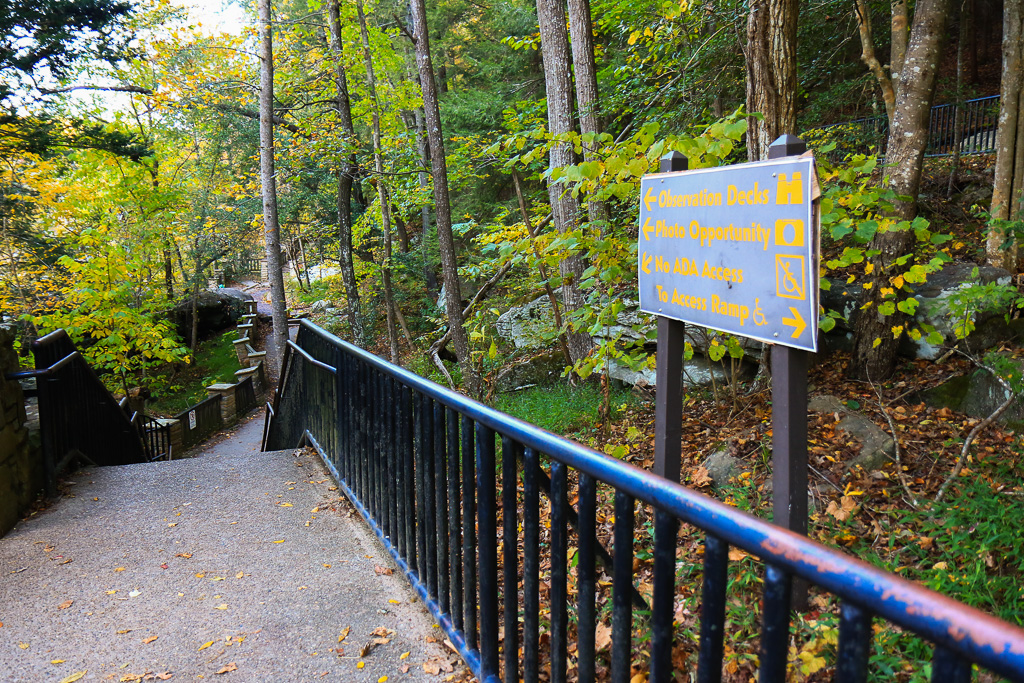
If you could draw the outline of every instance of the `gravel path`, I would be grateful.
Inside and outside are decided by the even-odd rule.
[[[0,541],[0,682],[27,682],[179,680],[290,681],[433,681],[444,680],[449,660],[461,668],[437,642],[444,638],[403,577],[394,569],[386,552],[337,490],[317,457],[300,451],[257,452],[263,418],[259,414],[198,457],[165,463],[86,469],[69,478],[63,498],[25,520]],[[441,661],[442,675],[427,674],[423,665],[435,670]],[[358,656],[367,643],[369,654]]]

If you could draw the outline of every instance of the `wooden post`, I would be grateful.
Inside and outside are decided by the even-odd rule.
[[[808,352],[776,344],[771,350],[773,478],[773,520],[775,524],[802,535],[807,535],[808,491],[807,460],[807,382]],[[779,137],[769,148],[768,158],[773,159],[804,154],[807,145],[798,137],[788,134]],[[794,610],[805,611],[807,607],[807,587],[805,583],[794,581],[791,605]]]
[[[685,323],[658,315],[657,322],[656,388],[655,457],[654,473],[675,482],[680,482],[681,452],[682,372],[683,355],[685,348]],[[688,169],[688,159],[680,152],[670,152],[660,159],[659,172],[684,171]]]

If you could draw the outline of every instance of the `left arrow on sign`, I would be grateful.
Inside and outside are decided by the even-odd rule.
[[[651,204],[657,200],[657,195],[653,192],[653,188],[649,188],[644,198],[644,201],[647,211],[651,211]]]
[[[642,228],[644,233],[645,241],[649,241],[649,233],[651,229],[650,224],[650,218],[647,218]]]
[[[792,318],[783,318],[781,322],[785,325],[794,327],[794,331],[791,336],[794,339],[799,337],[807,326],[799,311],[793,307],[788,307],[793,316]]]
[[[646,273],[650,274],[651,272],[648,267],[648,266],[653,258],[652,256],[648,256],[645,251],[642,256],[641,269]]]

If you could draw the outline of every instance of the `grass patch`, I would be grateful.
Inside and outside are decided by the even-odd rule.
[[[557,434],[578,436],[593,432],[599,419],[599,409],[602,403],[601,389],[592,382],[585,382],[575,388],[565,383],[534,387],[521,391],[497,396],[495,402],[497,409]],[[612,390],[611,403],[613,417],[637,399],[627,390]]]
[[[240,369],[232,341],[237,340],[237,330],[231,329],[199,343],[199,349],[194,353],[192,363],[180,369],[169,366],[158,372],[153,385],[160,388],[154,390],[154,396],[147,406],[147,413],[169,416],[177,414],[207,397],[206,386],[216,383],[235,383],[235,371]]]

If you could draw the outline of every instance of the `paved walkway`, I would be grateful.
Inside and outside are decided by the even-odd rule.
[[[68,479],[63,496],[0,539],[0,675],[4,682],[188,680],[259,681],[441,681],[454,658],[439,644],[444,638],[405,581],[369,530],[336,489],[317,457],[299,451],[257,452],[263,421],[261,412],[196,458],[171,462],[82,470]]]

